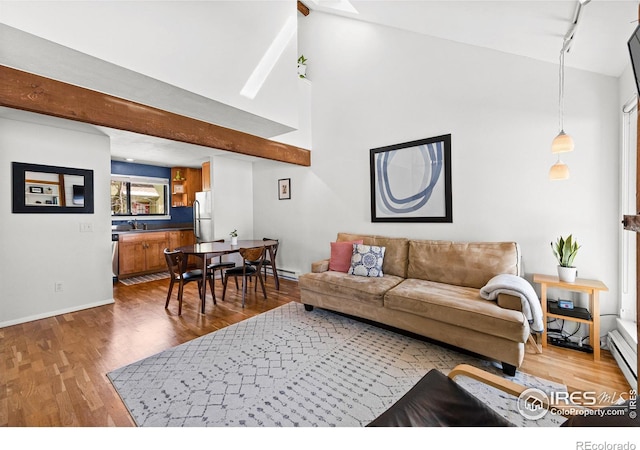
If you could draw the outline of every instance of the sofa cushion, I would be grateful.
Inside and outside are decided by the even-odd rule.
[[[409,244],[409,258],[406,278],[412,278],[479,289],[485,285],[490,279],[499,274],[520,274],[520,254],[518,244],[513,242],[478,242],[474,243],[427,240],[411,240]]]
[[[348,272],[351,266],[351,259],[354,251],[353,244],[363,244],[363,240],[358,240],[354,241],[334,242],[330,243],[331,250],[328,270],[331,270],[346,273]]]
[[[321,273],[310,273],[304,274],[299,277],[299,284],[300,290],[308,290],[321,293],[328,296],[333,296],[344,298],[345,302],[357,301],[382,307],[384,294],[390,289],[404,280],[402,278],[391,275],[385,275],[381,277],[372,278],[349,275],[341,272],[329,271]]]
[[[387,308],[406,312],[495,336],[518,342],[525,342],[529,334],[529,326],[522,312],[502,308],[494,301],[485,300],[480,297],[478,289],[409,278],[393,288],[385,295],[384,304]]]
[[[351,275],[370,277],[382,277],[384,273],[382,269],[385,251],[385,247],[360,244],[354,244],[350,267],[347,273]]]
[[[400,277],[406,278],[407,272],[407,267],[409,251],[409,240],[406,238],[400,238],[348,233],[338,233],[336,241],[349,241],[362,239],[364,244],[385,247],[385,255],[383,263],[383,273]]]

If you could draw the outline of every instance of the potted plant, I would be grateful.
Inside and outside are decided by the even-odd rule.
[[[554,255],[559,263],[558,268],[558,274],[560,281],[573,283],[576,278],[577,268],[572,265],[580,247],[571,234],[566,239],[562,237],[558,238],[555,243],[551,242],[551,245]]]
[[[297,64],[299,78],[306,78],[306,65],[307,59],[303,56],[305,55],[301,55],[298,59]]]
[[[230,233],[231,239],[231,245],[237,245],[237,235],[238,237],[237,230],[235,229]]]

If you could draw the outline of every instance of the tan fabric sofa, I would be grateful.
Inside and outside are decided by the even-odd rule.
[[[479,291],[493,276],[504,273],[521,275],[521,262],[519,246],[513,242],[459,242],[423,240],[343,233],[339,233],[336,241],[350,241],[362,239],[366,245],[385,246],[383,277],[369,278],[329,270],[329,259],[313,263],[311,272],[299,276],[300,300],[310,311],[315,306],[370,320],[414,333],[476,353],[501,362],[505,373],[513,374],[523,361],[525,345],[530,334],[529,324],[523,313],[520,298],[501,294],[496,302],[481,298]]]

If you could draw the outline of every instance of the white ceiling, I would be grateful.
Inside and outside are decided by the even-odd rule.
[[[330,6],[340,3],[335,1],[308,0],[303,2],[311,9],[311,15],[317,12],[333,14],[468,44],[492,49],[557,64],[564,37],[570,27],[578,4],[578,0],[530,1],[506,0],[497,1],[425,0],[404,1],[400,0],[350,0],[358,14],[341,11]],[[638,1],[592,0],[583,6],[578,26],[570,52],[565,57],[565,66],[616,77],[620,76],[630,62],[626,44],[637,24],[638,12]],[[111,135],[114,147],[114,156],[133,156],[140,160],[153,160],[165,165],[178,164],[174,158],[183,158],[180,164],[189,165],[188,154],[197,159],[211,150],[203,148],[179,152],[171,151],[177,143],[156,143],[120,132],[106,132]]]
[[[489,1],[473,0],[416,0],[412,1],[394,0],[350,0],[358,14],[345,12],[329,7],[345,0],[302,0],[313,11],[320,11],[393,27],[445,39],[528,57],[547,62],[558,63],[564,36],[569,29],[578,4],[577,0],[528,1],[508,0]],[[565,60],[566,66],[616,77],[620,76],[630,62],[626,44],[637,24],[639,1],[591,0],[583,6],[573,45]]]
[[[445,39],[492,49],[557,64],[564,37],[569,28],[578,4],[577,0],[531,1],[506,0],[496,1],[473,0],[469,1],[453,0],[440,1],[428,0],[350,0],[358,14],[341,11],[330,7],[345,0],[302,0],[312,10],[311,14],[330,13]],[[639,1],[592,0],[583,6],[578,28],[571,49],[565,60],[566,66],[615,77],[619,77],[630,63],[626,43],[637,24]],[[134,158],[137,162],[152,163],[168,166],[197,166],[211,154],[212,149],[169,141],[106,128],[100,129],[112,139],[112,155],[115,159]],[[299,21],[306,20],[300,14]]]
[[[211,155],[222,155],[226,157],[247,161],[257,161],[258,158],[186,143],[148,136],[120,130],[103,127],[96,127],[111,138],[111,156],[113,160],[126,161],[132,159],[137,163],[158,165],[168,167],[199,167],[204,161],[209,161]]]

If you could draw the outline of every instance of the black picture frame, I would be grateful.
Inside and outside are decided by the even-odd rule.
[[[442,135],[388,146],[370,149],[371,222],[421,222],[452,223],[451,138],[451,134]]]
[[[83,214],[94,214],[94,177],[93,170],[16,162],[12,162],[12,213]],[[27,178],[27,173],[41,174],[42,180]]]
[[[287,200],[291,199],[291,182],[290,178],[285,178],[287,179],[279,179],[278,182],[278,199],[281,200]]]

